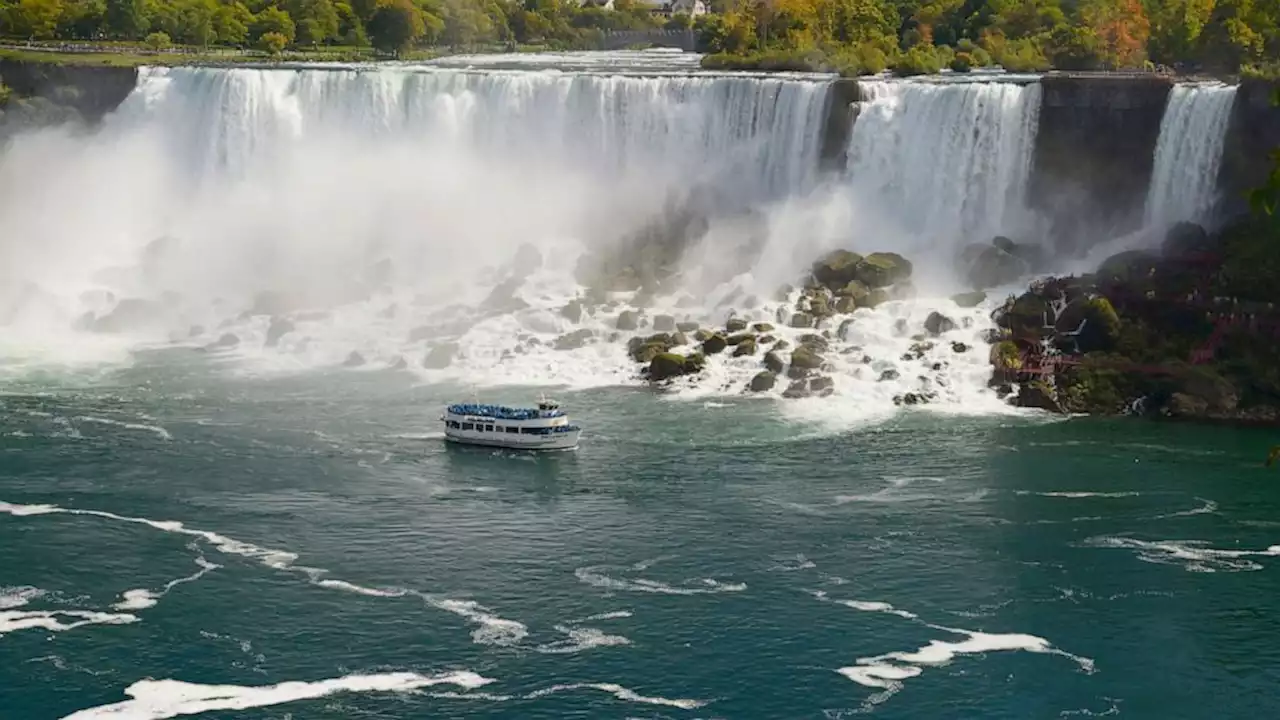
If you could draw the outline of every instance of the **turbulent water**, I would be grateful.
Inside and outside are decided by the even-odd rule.
[[[1155,154],[1154,168],[1145,210],[1146,224],[1160,229],[1179,221],[1206,222],[1212,220],[1212,212],[1217,199],[1218,174],[1224,143],[1237,88],[1219,83],[1177,84],[1171,90],[1162,121]]]
[[[1273,605],[1279,499],[1258,468],[1263,436],[1045,418],[1011,410],[987,388],[990,304],[962,310],[951,301],[958,248],[1030,227],[1022,199],[1038,122],[1036,82],[866,81],[842,176],[818,172],[831,77],[705,73],[664,52],[595,55],[463,57],[428,66],[146,70],[126,103],[95,132],[54,128],[17,138],[0,160],[0,718],[50,718],[717,717],[1234,717],[1275,703]],[[701,377],[655,392],[643,387],[617,328],[622,312],[643,306],[641,334],[662,314],[711,326],[733,317],[783,326],[795,307],[794,285],[821,251],[901,251],[915,263],[915,293],[808,329],[777,328],[781,340],[826,332],[832,396],[799,400],[743,393],[761,358],[715,355]],[[440,405],[463,397],[517,404],[551,385],[586,431],[580,451],[546,459],[446,447],[436,429]],[[636,232],[692,210],[705,225],[679,245],[675,274],[650,298],[615,292],[579,316],[565,307],[586,293],[579,262],[625,251]],[[1191,101],[1180,134],[1204,145],[1212,104]],[[926,316],[938,310],[956,326],[921,346]],[[900,409],[894,399],[910,391],[935,398],[926,408]]]

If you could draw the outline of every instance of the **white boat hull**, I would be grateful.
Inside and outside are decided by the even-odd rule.
[[[446,440],[455,443],[489,447],[495,447],[524,450],[567,450],[576,448],[579,443],[580,430],[576,430],[540,435],[532,435],[469,431],[446,428],[445,435]]]

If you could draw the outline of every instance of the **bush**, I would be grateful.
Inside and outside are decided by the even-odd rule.
[[[728,53],[718,53],[705,56],[701,62],[701,68],[713,70],[740,70],[811,72],[823,72],[831,69],[824,54],[815,50],[797,50],[793,51],[770,51],[763,53],[744,55]]]
[[[950,69],[954,72],[961,73],[969,73],[972,67],[972,58],[968,53],[960,52],[956,56],[949,64]]]
[[[144,43],[149,49],[157,52],[170,47],[172,43],[169,35],[164,32],[153,32],[146,36]]]
[[[287,39],[283,34],[276,32],[266,32],[261,35],[258,41],[258,48],[272,55],[278,55],[284,50],[288,43]]]
[[[900,58],[893,68],[895,74],[902,77],[931,74],[936,74],[940,72],[943,66],[943,61],[937,48],[925,45],[917,45]]]

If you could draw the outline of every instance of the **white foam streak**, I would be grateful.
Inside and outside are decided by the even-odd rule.
[[[165,428],[158,426],[145,424],[120,421],[110,419],[91,416],[78,416],[76,420],[83,422],[114,426],[126,429],[142,431],[153,433],[164,440],[172,440],[172,435]]]
[[[208,685],[172,680],[141,680],[129,686],[124,693],[132,699],[113,704],[84,709],[66,716],[62,720],[158,720],[224,710],[241,710],[272,706],[344,693],[402,693],[442,684],[451,684],[467,689],[481,687],[494,681],[467,670],[434,676],[426,676],[409,672],[374,674],[354,674],[339,678],[314,681],[292,681],[267,686]]]
[[[108,613],[74,610],[36,611],[0,610],[0,637],[6,634],[23,630],[40,629],[56,632],[62,632],[84,626],[101,624],[116,625],[128,624],[139,621],[137,616],[125,613]],[[71,618],[71,622],[65,622],[59,618]]]
[[[1212,219],[1211,214],[1218,197],[1217,190],[1219,167],[1237,87],[1216,83],[1179,83],[1171,89],[1162,120],[1155,153],[1154,165],[1145,208],[1145,225],[1161,230],[1179,221],[1206,222]]]
[[[112,605],[112,609],[123,611],[147,609],[156,605],[158,601],[176,586],[198,580],[206,574],[222,566],[209,562],[202,556],[196,558],[195,562],[201,569],[192,575],[170,581],[158,592],[142,589],[133,589],[125,591],[122,595],[122,601]]]
[[[1156,564],[1177,565],[1190,572],[1241,572],[1262,570],[1263,566],[1248,558],[1255,557],[1280,557],[1280,545],[1273,545],[1261,550],[1228,550],[1208,547],[1208,541],[1190,540],[1169,540],[1147,541],[1129,537],[1100,536],[1087,539],[1083,543],[1085,547],[1126,549],[1135,551],[1139,560]]]
[[[675,585],[640,577],[617,577],[607,574],[611,572],[622,574],[643,571],[652,563],[641,563],[628,567],[604,566],[589,566],[576,569],[575,574],[579,581],[594,587],[618,591],[676,595],[698,595],[745,591],[748,586],[744,583],[726,583],[710,578],[698,578]]]
[[[499,617],[475,601],[432,598],[424,595],[423,598],[433,607],[450,612],[478,625],[471,635],[477,644],[506,646],[516,645],[528,635],[528,629],[524,624]]]
[[[677,708],[689,710],[705,706],[707,702],[702,700],[686,699],[672,699],[642,695],[632,690],[620,685],[612,683],[574,683],[554,686],[528,694],[526,698],[533,699],[561,692],[589,689],[610,693],[620,700],[639,703]]]

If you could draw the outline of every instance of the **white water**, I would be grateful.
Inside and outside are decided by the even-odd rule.
[[[1211,222],[1213,207],[1217,200],[1217,183],[1224,142],[1236,94],[1237,87],[1218,83],[1177,84],[1171,90],[1162,120],[1145,210],[1145,225],[1161,230],[1179,221]]]
[[[984,412],[1003,407],[985,388],[987,307],[961,311],[945,298],[951,263],[939,251],[1006,229],[994,218],[1015,216],[1034,132],[1037,89],[1009,84],[934,87],[894,83],[885,121],[868,111],[855,129],[855,146],[883,132],[886,152],[868,166],[856,160],[852,179],[822,183],[816,171],[829,79],[696,73],[642,74],[400,66],[296,70],[144,69],[136,90],[97,133],[84,137],[52,129],[23,137],[0,160],[0,202],[9,232],[0,247],[0,357],[44,362],[117,362],[138,346],[176,344],[209,347],[212,357],[241,372],[296,372],[345,364],[371,369],[401,367],[431,380],[460,380],[477,385],[556,384],[580,387],[640,382],[614,326],[631,299],[626,294],[576,322],[559,310],[583,290],[573,271],[583,253],[600,253],[692,195],[711,216],[711,229],[683,256],[682,279],[648,311],[721,326],[729,312],[774,324],[796,302],[763,303],[781,283],[796,283],[817,253],[836,247],[899,251],[916,261],[921,297],[855,313],[853,329],[827,353],[837,400],[790,403],[788,412],[842,424],[888,415],[903,392],[937,392],[936,406]],[[900,180],[870,171],[896,159],[918,163],[944,133],[949,184],[916,225],[904,206],[888,220],[871,211]],[[762,352],[750,358],[715,357],[701,381],[677,395],[739,394],[760,369]],[[901,360],[933,309],[961,324],[918,361]],[[456,347],[447,369],[426,369],[422,358],[443,341]],[[553,350],[556,338],[581,328],[595,332],[583,348]],[[902,176],[912,194],[927,189],[919,166]],[[485,298],[507,281],[512,302]],[[283,317],[291,326],[271,338],[271,323]],[[804,332],[781,328],[774,334],[792,340]],[[972,348],[953,353],[953,340]]]
[[[878,231],[899,240],[898,251],[911,257],[915,253],[938,253],[949,261],[968,243],[986,243],[999,234],[1017,236],[1031,225],[1024,201],[1039,121],[1041,91],[1038,83],[898,81],[870,80],[859,83],[863,98],[847,148],[852,188],[865,212],[880,214]]]

